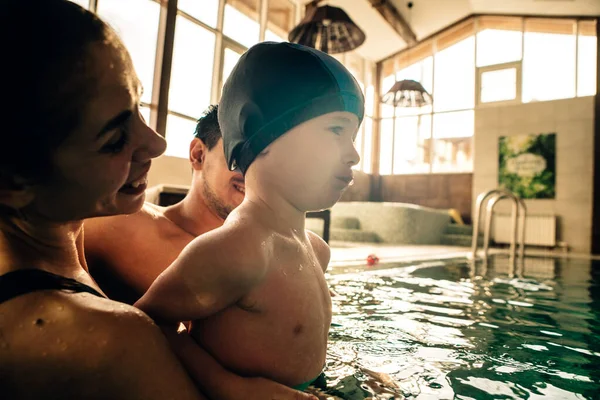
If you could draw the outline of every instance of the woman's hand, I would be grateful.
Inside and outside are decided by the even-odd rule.
[[[313,395],[298,391],[270,380],[263,378],[245,378],[236,376],[235,383],[228,387],[223,387],[224,392],[220,394],[224,400],[313,400],[319,400]]]

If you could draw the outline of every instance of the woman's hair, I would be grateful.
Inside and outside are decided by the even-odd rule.
[[[2,101],[0,124],[0,179],[13,176],[18,176],[31,182],[42,181],[52,174],[52,156],[54,151],[77,127],[88,102],[95,92],[94,76],[90,53],[91,43],[102,43],[122,49],[121,43],[114,32],[94,14],[69,1],[63,0],[3,0],[0,9],[0,36],[4,42],[0,50],[3,54],[0,66],[0,97]]]

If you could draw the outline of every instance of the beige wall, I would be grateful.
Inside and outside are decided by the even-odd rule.
[[[166,156],[161,156],[153,161],[148,178],[148,188],[159,184],[191,185],[191,167],[188,159]]]
[[[471,219],[472,173],[404,175],[389,175],[381,177],[382,202],[398,202],[415,204],[432,208],[445,209],[452,208],[458,210],[465,222],[469,223]]]
[[[344,193],[340,201],[371,201],[371,182],[372,176],[363,172],[359,171],[354,171],[354,181],[353,185],[348,188]]]
[[[572,251],[589,253],[591,242],[593,190],[594,124],[594,96],[562,100],[515,105],[480,108],[475,111],[474,165],[473,184],[473,205],[479,192],[498,187],[498,137],[534,133],[557,133],[556,174],[556,198],[552,200],[526,200],[529,214],[553,214],[558,216],[558,240],[566,241]]]

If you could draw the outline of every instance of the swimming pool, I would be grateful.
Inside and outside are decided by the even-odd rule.
[[[518,398],[585,399],[600,398],[600,261],[546,258],[527,258],[513,269],[506,258],[497,255],[486,265],[478,264],[474,269],[464,260],[433,262],[412,266],[380,265],[375,269],[346,273],[338,267],[328,278],[331,287],[338,295],[333,297],[333,319],[326,370],[327,387],[320,398],[335,399],[509,399]]]

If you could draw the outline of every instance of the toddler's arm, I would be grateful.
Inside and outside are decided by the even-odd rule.
[[[254,243],[256,237],[241,230],[228,229],[223,227],[199,236],[186,246],[180,255],[155,281],[144,295],[135,305],[159,322],[172,322],[187,321],[205,318],[235,303],[261,281],[266,269],[266,257],[261,252],[261,246]]]

